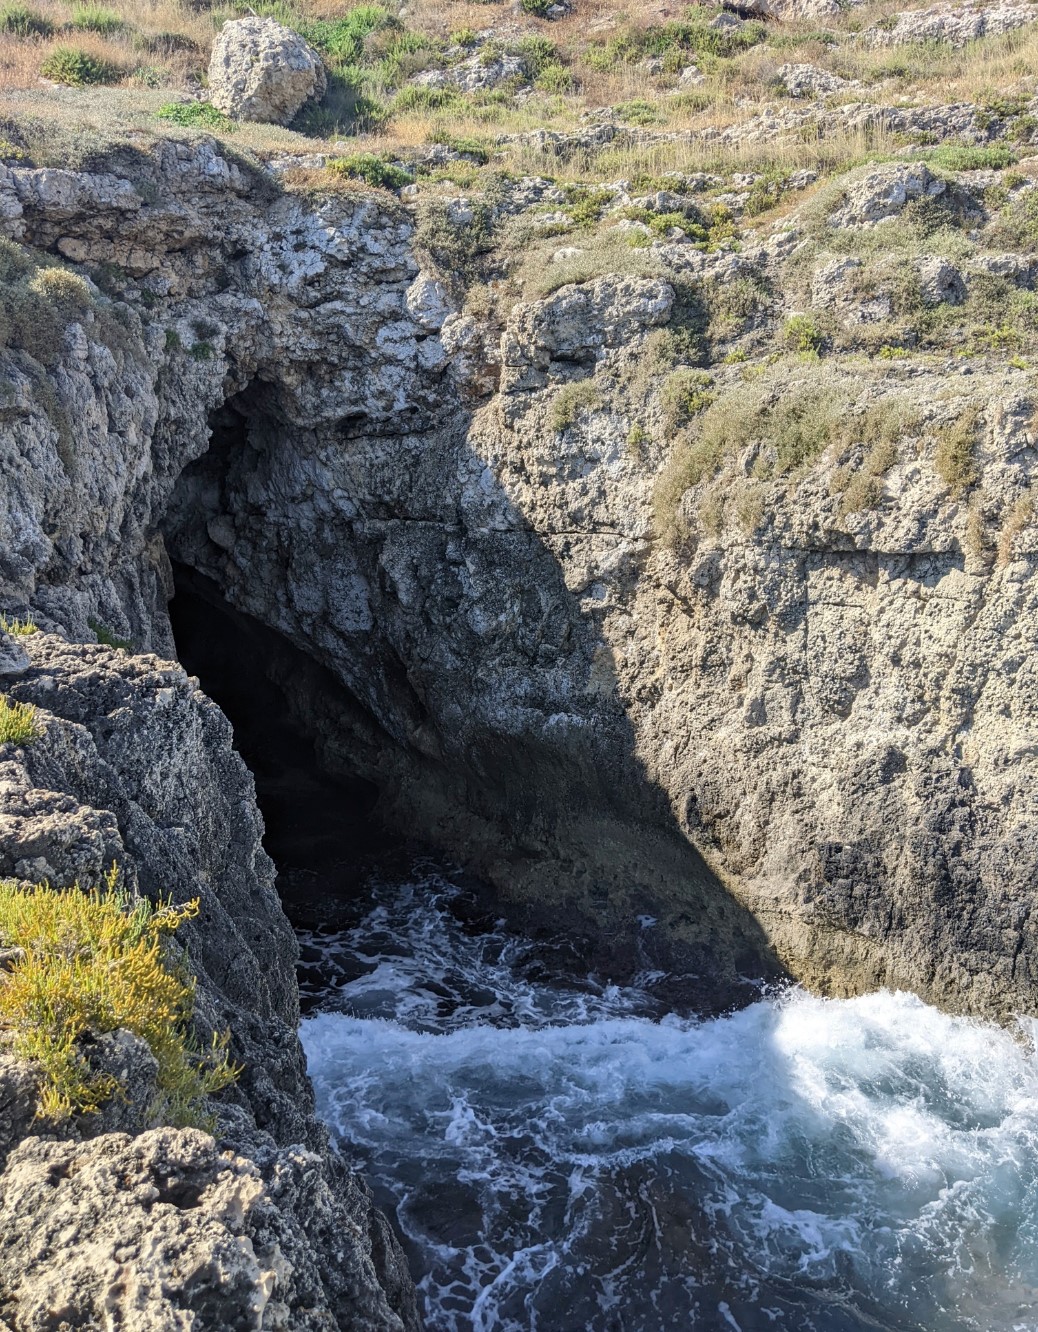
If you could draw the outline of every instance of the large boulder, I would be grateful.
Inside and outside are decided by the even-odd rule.
[[[321,57],[301,36],[269,18],[247,17],[225,23],[215,42],[209,68],[209,87],[212,104],[235,119],[288,124],[307,101],[319,101],[328,86]]]

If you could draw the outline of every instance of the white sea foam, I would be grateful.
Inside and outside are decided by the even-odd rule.
[[[637,989],[574,993],[563,985],[521,979],[522,950],[498,936],[468,937],[442,909],[442,883],[402,888],[349,938],[330,942],[369,974],[333,987],[337,1011],[319,1012],[304,1023],[303,1035],[322,1113],[397,1216],[414,1250],[429,1332],[668,1332],[672,1328],[845,1332],[857,1329],[1002,1332],[1038,1330],[1038,1063],[1032,1042],[1008,1032],[937,1012],[910,995],[887,993],[831,1002],[794,991],[710,1022],[637,1016]],[[389,980],[386,949],[397,953]]]

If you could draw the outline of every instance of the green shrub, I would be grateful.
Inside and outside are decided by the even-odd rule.
[[[777,205],[782,197],[782,181],[775,177],[761,176],[752,186],[748,197],[744,205],[744,214],[749,217],[759,216]]]
[[[0,630],[8,634],[21,637],[30,636],[38,632],[38,627],[30,616],[23,620],[0,613]]]
[[[561,64],[552,64],[546,66],[538,72],[534,78],[534,85],[539,91],[558,96],[570,92],[573,87],[573,80],[569,71]]]
[[[97,84],[110,84],[118,81],[122,72],[115,66],[74,47],[62,46],[54,49],[41,65],[40,73],[46,79],[72,87]]]
[[[947,144],[919,153],[921,157],[931,164],[949,171],[992,170],[1001,170],[1014,164],[1019,160],[1019,155],[1004,144],[982,145],[961,145]]]
[[[195,983],[179,960],[170,956],[167,937],[199,910],[197,900],[178,907],[133,900],[118,891],[113,870],[103,891],[55,890],[44,884],[23,888],[12,882],[0,882],[0,943],[22,953],[9,967],[0,986],[0,1027],[9,1033],[12,1052],[38,1066],[42,1077],[38,1114],[46,1120],[61,1121],[73,1114],[95,1112],[107,1100],[124,1090],[113,1075],[97,1073],[89,1064],[84,1038],[125,1029],[144,1039],[157,1061],[160,1103],[150,1108],[154,1121],[176,1125],[205,1125],[204,1098],[230,1084],[239,1073],[228,1061],[225,1041],[215,1041],[211,1050],[201,1051],[191,1033]]]
[[[629,450],[637,456],[641,456],[641,451],[644,445],[649,442],[650,436],[641,424],[636,422],[630,428],[626,442]]]
[[[37,720],[37,711],[34,705],[10,701],[6,696],[0,695],[0,744],[9,743],[24,744],[42,735],[42,729]]]
[[[548,38],[539,34],[526,34],[512,47],[514,53],[522,59],[530,75],[535,77],[548,67],[559,65],[561,61],[559,50],[555,43]]]
[[[388,27],[400,28],[400,22],[386,9],[376,4],[363,4],[354,7],[340,19],[324,19],[300,26],[300,33],[338,68],[358,64],[363,56],[365,40],[373,33]]]
[[[413,181],[412,174],[382,157],[370,152],[359,152],[351,155],[328,160],[328,169],[340,175],[353,179],[359,179],[372,186],[395,190]]]
[[[92,304],[89,285],[81,276],[58,266],[41,266],[26,252],[12,242],[0,241],[0,344],[24,351],[43,364],[52,364],[61,354],[62,334],[71,321],[82,317]]]
[[[564,187],[567,201],[564,210],[576,225],[583,227],[593,226],[600,219],[603,209],[615,200],[615,191],[607,188],[582,185],[569,185]]]
[[[40,268],[29,281],[29,289],[45,300],[60,314],[68,319],[85,313],[92,304],[89,285],[82,276],[69,270],[55,266]]]
[[[456,108],[463,100],[461,93],[455,88],[449,86],[437,88],[419,85],[408,85],[400,90],[393,100],[391,109],[394,114],[413,112],[427,112],[445,110]]]
[[[630,27],[612,35],[601,45],[593,45],[585,53],[584,60],[592,68],[604,73],[650,56],[662,57],[667,72],[675,72],[691,59],[705,56],[730,57],[759,43],[767,34],[766,24],[759,21],[747,21],[736,27],[712,27],[713,14],[710,10],[696,6],[689,9],[685,19],[641,27]]]
[[[979,478],[975,457],[979,418],[977,409],[970,409],[940,431],[934,461],[935,469],[954,497],[959,497]]]
[[[54,25],[48,18],[20,3],[11,3],[0,9],[0,32],[19,37],[50,36],[54,31]]]
[[[797,352],[804,353],[818,352],[824,344],[824,335],[813,317],[805,314],[792,315],[786,322],[783,331],[784,339],[787,345]]]
[[[616,114],[628,124],[641,127],[662,124],[664,117],[659,107],[643,99],[635,99],[613,107]]]
[[[234,122],[210,103],[205,101],[177,102],[163,104],[155,114],[159,118],[181,127],[190,127],[229,133],[235,130]]]
[[[87,624],[94,633],[97,643],[124,651],[133,651],[133,645],[131,641],[120,638],[110,629],[94,617],[88,617]]]
[[[521,11],[532,16],[543,18],[547,17],[552,6],[554,0],[519,0]]]
[[[597,387],[589,380],[583,380],[564,385],[556,394],[552,404],[551,415],[551,423],[554,430],[558,432],[564,431],[575,423],[581,411],[593,409],[599,405],[601,400]]]
[[[102,6],[91,4],[81,4],[73,7],[71,24],[73,28],[82,31],[93,31],[107,38],[122,31],[128,26],[118,13]]]
[[[712,404],[716,395],[710,391],[714,382],[712,376],[701,371],[683,369],[673,372],[665,382],[660,394],[666,430],[671,432],[686,424],[695,415]]]

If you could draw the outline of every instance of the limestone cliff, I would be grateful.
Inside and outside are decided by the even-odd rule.
[[[414,1312],[398,1249],[360,1189],[325,1158],[296,1041],[291,939],[276,901],[249,782],[222,717],[175,665],[90,645],[99,632],[170,658],[171,555],[207,594],[275,632],[265,666],[328,769],[367,777],[381,789],[380,813],[480,869],[519,921],[575,935],[602,968],[679,967],[701,978],[700,1002],[722,1006],[783,971],[835,993],[890,983],[974,1013],[1035,1012],[1034,814],[1033,378],[987,334],[970,356],[908,354],[889,331],[905,294],[943,318],[978,292],[1031,293],[1038,263],[996,217],[990,187],[1028,199],[1035,183],[898,163],[853,176],[761,232],[695,244],[695,180],[640,198],[623,181],[605,191],[618,230],[642,238],[634,250],[558,244],[560,191],[541,179],[499,180],[493,198],[443,201],[421,221],[384,191],[291,193],[207,139],[116,148],[85,170],[0,166],[5,270],[22,303],[10,306],[0,425],[0,610],[34,616],[42,631],[4,689],[44,710],[44,738],[0,755],[5,783],[0,872],[69,883],[119,859],[141,890],[201,896],[206,916],[191,938],[207,1022],[232,1025],[246,1069],[238,1102],[222,1110],[231,1162],[191,1135],[112,1140],[134,1180],[175,1168],[197,1182],[171,1199],[247,1199],[196,1218],[249,1258],[235,1278],[273,1292],[253,1326],[411,1326]],[[14,1152],[0,1191],[15,1220],[40,1210],[27,1167],[45,1159],[84,1183],[68,1207],[104,1208],[91,1145],[28,1143]],[[495,299],[503,271],[526,262],[526,285],[513,301]],[[47,1246],[45,1227],[21,1238],[26,1265]],[[920,254],[886,242],[912,232]]]
[[[84,639],[90,618],[168,654],[166,550],[207,578],[229,604],[276,630],[342,687],[296,672],[287,691],[331,767],[371,776],[383,790],[383,812],[476,864],[529,919],[564,917],[614,968],[623,964],[635,915],[657,919],[643,934],[648,957],[697,969],[725,998],[738,977],[787,969],[836,992],[889,982],[976,1012],[1032,1008],[1030,706],[1018,641],[1028,636],[1030,376],[993,356],[866,359],[853,339],[898,295],[872,259],[865,297],[848,237],[868,236],[873,253],[920,207],[952,259],[916,260],[921,299],[948,312],[975,282],[1028,290],[1031,261],[986,239],[988,172],[954,181],[919,167],[882,167],[815,198],[803,218],[705,252],[677,230],[649,250],[640,271],[586,278],[481,317],[457,309],[464,292],[418,267],[430,244],[401,205],[381,193],[283,194],[204,141],[119,151],[89,174],[12,166],[2,180],[9,235],[107,280],[44,369],[11,354],[11,464],[2,481],[13,539],[4,550],[5,599]],[[758,424],[799,396],[820,419],[852,422],[792,460],[764,438]],[[675,488],[688,419],[709,403],[744,433]],[[552,204],[548,181],[506,183],[490,206],[500,244]],[[832,322],[833,355],[773,357],[812,304]],[[714,340],[710,373],[673,371],[660,358],[662,337]],[[948,472],[949,430],[969,417],[960,476]],[[460,199],[440,212],[440,230],[473,225],[472,205]],[[897,422],[879,467],[870,430],[892,413]],[[745,363],[772,355],[763,378]]]
[[[146,1046],[128,1035],[90,1056],[128,1088],[99,1113],[57,1126],[34,1118],[35,1087],[22,1064],[0,1058],[0,1155],[7,1165],[0,1177],[0,1315],[15,1329],[49,1326],[55,1308],[72,1325],[98,1326],[103,1315],[126,1327],[201,1328],[402,1329],[417,1326],[413,1290],[399,1246],[363,1186],[332,1157],[318,1121],[297,1032],[296,943],[274,892],[274,868],[262,848],[252,778],[231,746],[231,727],[182,669],[159,659],[36,633],[24,639],[31,662],[3,677],[8,696],[35,704],[42,734],[29,744],[0,746],[0,875],[61,885],[98,883],[113,862],[120,867],[124,888],[153,899],[200,902],[200,913],[182,932],[191,969],[198,977],[196,1017],[201,1037],[229,1030],[241,1077],[217,1108],[216,1140],[197,1130],[158,1128],[149,1118],[155,1066]]]

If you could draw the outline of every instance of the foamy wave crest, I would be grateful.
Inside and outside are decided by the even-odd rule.
[[[588,1000],[559,992],[561,1019],[551,1026],[547,993],[531,998],[532,1024],[516,1026],[517,994],[507,997],[508,1020],[495,1020],[490,990],[467,941],[440,921],[469,985],[484,985],[484,1005],[467,1005],[465,1022],[430,1027],[426,1003],[400,993],[391,1016],[322,1012],[304,1022],[303,1034],[321,1112],[396,1215],[414,1253],[430,1332],[662,1332],[674,1328],[848,1332],[852,1329],[1009,1332],[1038,1329],[1038,1065],[1032,1039],[934,1011],[912,996],[885,992],[849,1001],[825,1001],[794,991],[714,1021],[651,1018],[591,1010],[633,1004],[633,991]],[[508,972],[506,990],[521,984],[496,950],[490,965]],[[336,986],[336,1002],[348,1001],[349,984]],[[371,996],[371,971],[359,993]]]

